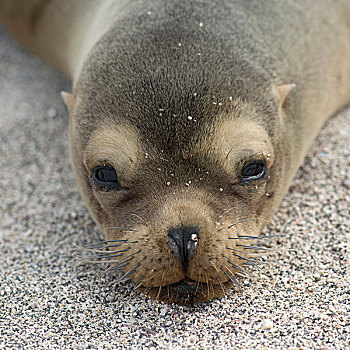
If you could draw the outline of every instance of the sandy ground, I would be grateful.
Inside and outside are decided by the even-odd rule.
[[[350,347],[349,203],[350,199],[350,108],[329,121],[314,144],[303,166],[297,174],[289,192],[265,233],[293,233],[293,236],[278,239],[275,244],[280,250],[267,258],[261,270],[252,269],[255,280],[242,280],[243,290],[194,308],[182,307],[151,301],[133,289],[129,283],[120,284],[113,296],[113,275],[103,276],[104,267],[86,263],[82,264],[75,257],[74,248],[99,240],[98,229],[89,216],[77,191],[69,162],[67,132],[68,116],[58,94],[60,90],[70,88],[69,82],[58,73],[24,50],[0,29],[0,301],[0,349],[87,349],[142,348],[156,349],[179,348],[292,349],[345,349]]]

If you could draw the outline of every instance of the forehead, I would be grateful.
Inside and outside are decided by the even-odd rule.
[[[85,98],[83,112],[85,126],[94,122],[95,118],[107,118],[118,122],[125,122],[136,128],[140,139],[142,138],[144,144],[148,142],[160,150],[174,150],[191,147],[195,138],[203,140],[204,134],[216,125],[216,121],[220,117],[242,109],[235,96],[239,95],[241,99],[248,99],[252,92],[250,79],[241,77],[243,71],[251,71],[254,77],[254,87],[258,84],[255,81],[260,72],[253,72],[253,67],[243,60],[218,53],[222,43],[218,43],[214,50],[208,46],[206,37],[197,42],[193,37],[190,45],[182,45],[180,51],[171,49],[169,45],[178,28],[178,23],[174,23],[174,27],[167,28],[164,39],[158,32],[136,37],[121,30],[122,35],[115,29],[97,45],[82,72],[75,91]],[[258,94],[254,97],[257,107],[264,104]],[[186,26],[180,30],[192,37],[192,31]],[[199,56],[198,52],[206,53]],[[144,40],[149,40],[146,45]]]
[[[127,176],[131,176],[134,170],[141,164],[145,166],[149,165],[154,166],[168,167],[179,173],[179,171],[189,174],[192,168],[210,168],[223,169],[228,172],[232,172],[232,168],[242,160],[261,158],[262,153],[273,155],[273,149],[266,130],[254,118],[255,112],[246,108],[244,112],[239,111],[239,117],[232,112],[228,115],[220,115],[204,126],[195,116],[187,116],[186,125],[173,131],[169,128],[159,128],[156,132],[125,122],[118,123],[114,120],[106,120],[93,132],[86,148],[84,157],[86,165],[91,168],[102,163],[110,163]],[[178,133],[186,134],[179,137]],[[249,117],[244,114],[249,113]]]

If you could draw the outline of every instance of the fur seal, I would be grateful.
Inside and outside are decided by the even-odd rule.
[[[250,256],[255,247],[253,243],[267,220],[276,209],[311,143],[326,119],[350,102],[350,4],[348,0],[265,0],[178,0],[174,1],[158,0],[0,0],[0,16],[9,30],[30,49],[63,71],[73,82],[73,94],[62,93],[70,115],[70,145],[73,167],[80,191],[91,214],[104,231],[110,251],[107,256],[136,286],[152,298],[182,304],[197,303],[221,296],[245,271],[245,265],[254,263]]]

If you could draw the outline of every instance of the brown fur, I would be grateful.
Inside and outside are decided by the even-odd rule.
[[[350,101],[350,6],[348,0],[287,0],[248,1],[244,0],[180,0],[172,2],[161,0],[125,1],[91,0],[12,1],[0,0],[0,15],[10,30],[31,49],[51,62],[73,79],[73,95],[64,95],[70,114],[70,147],[74,169],[80,191],[93,217],[104,231],[107,239],[116,241],[109,248],[115,251],[112,266],[119,269],[143,291],[152,297],[170,302],[185,303],[201,302],[225,294],[228,287],[236,282],[236,276],[244,274],[245,265],[256,263],[250,257],[251,238],[256,236],[277,207],[313,139],[326,119]],[[177,227],[191,227],[197,230],[195,253],[186,267],[171,249],[168,232]],[[102,190],[91,180],[94,167],[103,164],[114,166],[122,186],[119,190]],[[243,183],[240,177],[243,165],[256,160],[265,160],[268,168],[267,176],[252,183]]]

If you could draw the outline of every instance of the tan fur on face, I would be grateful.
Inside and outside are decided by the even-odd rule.
[[[244,159],[249,160],[253,160],[266,158],[268,168],[273,164],[274,158],[274,151],[271,142],[265,129],[254,120],[248,120],[241,118],[232,119],[224,120],[216,126],[213,136],[212,144],[210,152],[219,160],[225,170],[230,172],[239,161]]]
[[[109,125],[105,125],[96,130],[93,134],[84,153],[84,163],[91,175],[93,168],[99,165],[108,164],[115,168],[120,178],[127,179],[132,175],[132,170],[136,165],[139,152],[139,143],[136,131],[130,125],[116,125],[112,123]]]
[[[198,300],[205,300],[225,293],[225,285],[232,285],[232,280],[243,273],[244,265],[249,257],[249,253],[237,244],[251,244],[252,242],[238,239],[238,235],[257,235],[257,223],[251,219],[256,210],[255,206],[264,195],[264,185],[255,188],[247,203],[236,197],[227,195],[219,190],[212,194],[203,187],[199,186],[177,187],[182,185],[153,190],[150,186],[147,196],[147,207],[152,208],[145,217],[142,207],[129,206],[124,210],[128,212],[128,223],[120,224],[121,207],[116,211],[118,200],[124,194],[93,190],[94,195],[106,215],[103,224],[108,240],[126,240],[114,249],[122,252],[115,262],[116,266],[124,266],[123,271],[141,290],[150,289],[148,294],[158,298],[158,288],[163,287],[171,290],[173,285],[184,280],[198,281],[203,288],[198,292]],[[266,132],[254,119],[248,120],[236,119],[219,119],[210,140],[203,140],[197,152],[202,152],[205,147],[210,157],[216,160],[233,179],[237,179],[237,163],[243,160],[266,159],[269,166],[273,160],[273,149]],[[143,167],[139,165],[141,148],[136,131],[127,125],[111,125],[101,127],[92,135],[85,153],[85,163],[90,173],[95,166],[107,163],[113,166],[124,183],[130,181]],[[198,227],[198,246],[193,258],[189,261],[187,271],[183,267],[181,259],[173,253],[169,245],[168,231],[180,227]],[[238,189],[243,198],[247,198],[243,187]],[[130,230],[124,231],[117,226],[126,226]],[[238,226],[229,226],[244,219]],[[153,166],[149,166],[147,171],[152,173]],[[149,162],[153,162],[154,157],[150,157]],[[141,222],[134,218],[141,217]]]

